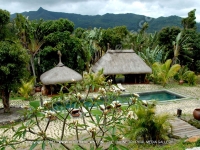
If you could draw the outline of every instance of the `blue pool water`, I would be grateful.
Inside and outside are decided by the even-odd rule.
[[[140,95],[140,99],[143,100],[149,100],[164,101],[175,100],[185,98],[184,96],[174,93],[164,90],[163,91],[159,91],[149,92],[137,93]]]
[[[139,99],[141,100],[145,100],[149,101],[151,100],[155,100],[159,102],[164,102],[174,100],[185,98],[185,97],[178,94],[174,93],[164,90],[162,91],[158,91],[148,92],[136,93],[140,95]],[[115,99],[117,100],[115,101],[119,101],[121,103],[126,103],[130,102],[130,97],[134,97],[133,96],[132,94],[124,94],[126,95],[121,95]],[[73,103],[67,103],[65,107],[66,108],[62,107],[64,108],[62,109],[70,108],[79,108],[79,106],[75,103],[71,102]],[[54,104],[54,109],[60,109],[61,105],[62,104],[58,102]],[[89,101],[85,101],[84,104],[86,106],[91,107],[92,105],[93,104]],[[103,98],[102,100],[97,101],[97,103],[93,106],[95,106],[99,105],[104,104]]]

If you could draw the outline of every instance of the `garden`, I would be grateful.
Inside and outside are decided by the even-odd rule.
[[[178,117],[196,128],[200,129],[200,119],[194,119],[192,114],[195,108],[199,108],[200,96],[199,92],[200,84],[200,79],[199,75],[200,69],[199,41],[200,34],[196,31],[195,20],[195,10],[188,13],[188,17],[182,19],[183,28],[173,27],[167,27],[156,33],[145,33],[149,25],[145,23],[139,33],[132,33],[127,30],[125,26],[106,29],[86,29],[76,28],[74,31],[74,24],[70,21],[66,19],[62,19],[51,21],[37,20],[31,21],[18,13],[14,21],[10,21],[9,16],[9,12],[0,9],[0,36],[0,86],[2,103],[0,103],[1,110],[0,113],[1,120],[9,119],[0,125],[0,149],[7,149],[100,149],[183,149],[195,147],[200,147],[200,139],[190,142],[185,141],[188,137],[183,138],[173,135],[173,126],[170,120]],[[125,91],[113,89],[113,85],[117,85],[110,76],[104,75],[104,69],[94,72],[91,71],[91,66],[95,64],[106,52],[108,47],[109,42],[109,48],[113,50],[117,49],[116,45],[120,44],[121,50],[126,49],[133,49],[136,54],[152,69],[152,73],[146,74],[145,79],[146,82],[142,84],[123,84]],[[59,87],[55,94],[43,95],[41,91],[36,89],[44,85],[39,78],[41,74],[56,66],[58,62],[57,51],[62,52],[62,63],[66,65],[82,75],[83,79],[80,82],[73,79],[68,82],[62,83],[58,83]],[[171,91],[186,96],[181,100],[176,100],[168,102],[144,101],[140,98],[139,92],[160,90],[162,89]],[[132,94],[125,104],[119,102],[118,97],[126,93]],[[182,109],[182,114],[177,117],[177,109]],[[121,73],[116,76],[125,78]],[[60,109],[55,109],[58,104]],[[17,115],[10,119],[11,115]],[[17,108],[21,109],[18,113]]]

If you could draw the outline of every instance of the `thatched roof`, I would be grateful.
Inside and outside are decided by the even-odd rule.
[[[42,74],[40,77],[41,82],[46,85],[62,83],[78,81],[82,80],[82,76],[80,74],[73,70],[65,66],[64,65],[61,61],[61,55],[60,53],[59,61],[58,65]]]
[[[100,58],[92,67],[92,71],[96,72],[101,69],[103,68],[104,69],[104,73],[105,75],[124,74],[144,74],[153,72],[151,71],[153,70],[132,50],[108,50],[105,55]]]

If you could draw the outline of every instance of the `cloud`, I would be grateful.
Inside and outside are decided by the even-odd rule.
[[[196,8],[200,8],[200,1],[198,0],[167,0],[169,1],[163,0],[109,0],[7,0],[0,4],[0,8],[5,9],[11,12],[11,14],[18,12],[18,13],[26,11],[36,11],[39,7],[43,7],[45,9],[50,11],[61,12],[74,13],[86,15],[95,15],[99,14],[102,15],[108,13],[112,13],[116,14],[123,13],[132,13],[144,15],[149,16],[155,18],[162,16],[167,16],[176,15],[182,17],[187,17],[187,13],[192,10]],[[200,11],[196,10],[197,21],[200,21]]]

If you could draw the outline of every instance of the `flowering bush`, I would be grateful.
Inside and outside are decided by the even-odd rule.
[[[86,83],[83,79],[81,86],[91,86],[91,82],[96,86],[100,87],[98,94],[92,97],[88,95],[90,95],[89,90],[84,95],[80,93],[77,89],[77,84],[80,86],[79,83],[73,83],[68,93],[64,93],[60,90],[60,96],[54,97],[49,101],[44,102],[44,107],[33,108],[33,107],[25,109],[23,112],[24,120],[21,124],[16,126],[12,123],[10,127],[7,127],[4,134],[0,139],[0,148],[4,149],[8,146],[16,147],[14,146],[27,141],[32,142],[29,149],[32,149],[39,144],[41,144],[43,150],[47,144],[48,145],[53,146],[52,142],[62,145],[62,146],[67,149],[128,149],[124,143],[118,141],[124,139],[124,135],[122,131],[133,131],[130,129],[136,126],[131,127],[129,123],[131,119],[137,119],[138,115],[134,115],[136,114],[132,108],[134,105],[138,104],[138,99],[139,95],[135,94],[133,96],[126,107],[121,108],[121,105],[117,98],[120,94],[120,92],[111,90],[111,81],[105,82],[98,82],[94,83],[95,81],[91,79],[92,81],[87,80]],[[71,114],[75,109],[81,113],[78,119],[74,119]],[[57,135],[53,135],[51,131],[59,133]],[[74,140],[72,141],[76,142],[70,145],[69,141]],[[102,111],[100,111],[99,107],[103,107]],[[56,116],[56,120],[52,121]],[[59,108],[58,112],[55,110]],[[8,136],[12,134],[12,137]],[[49,129],[53,128],[53,130]]]

